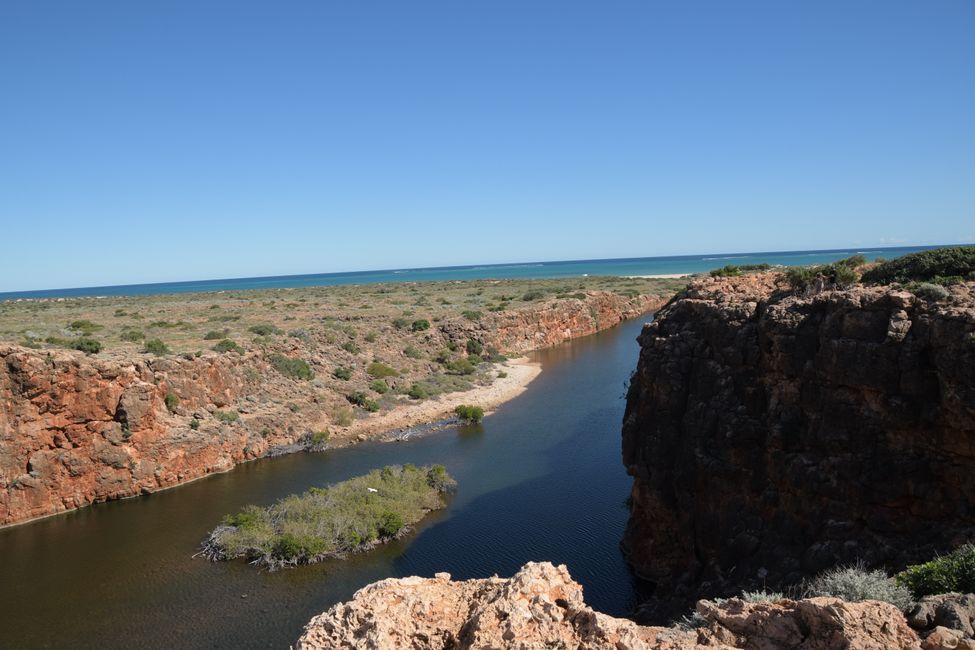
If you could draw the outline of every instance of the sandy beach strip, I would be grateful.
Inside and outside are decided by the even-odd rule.
[[[487,414],[505,402],[521,394],[541,372],[541,365],[524,357],[509,360],[498,368],[508,376],[498,378],[489,386],[478,386],[466,391],[445,394],[437,397],[397,407],[388,412],[357,421],[348,427],[340,428],[332,427],[332,444],[352,444],[365,438],[379,438],[396,430],[433,422],[454,416],[454,409],[462,404],[481,406]]]

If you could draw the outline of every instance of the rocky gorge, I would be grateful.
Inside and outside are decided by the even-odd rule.
[[[640,359],[630,385],[623,431],[623,462],[633,478],[629,522],[622,546],[636,571],[654,584],[657,603],[733,593],[742,588],[787,587],[830,566],[857,561],[892,571],[954,548],[975,534],[975,282],[959,282],[933,297],[892,286],[813,287],[796,292],[780,272],[698,280],[660,312],[640,335]]]
[[[441,370],[439,364],[403,347],[412,341],[425,357],[443,349],[461,349],[473,340],[477,347],[518,354],[605,329],[658,307],[666,299],[656,295],[625,296],[605,291],[589,291],[573,297],[528,303],[518,308],[470,317],[443,317],[430,330],[404,333],[386,323],[381,341],[338,345],[333,336],[334,329],[303,331],[286,339],[266,336],[241,353],[170,354],[159,356],[123,351],[91,356],[79,352],[0,344],[0,525],[12,524],[105,501],[152,492],[233,468],[236,464],[285,449],[298,449],[316,443],[315,432],[328,431],[332,447],[383,433],[413,401],[404,396],[383,405],[383,413],[372,414],[349,404],[342,381],[330,377],[337,364],[347,366],[366,383],[370,378],[357,360],[362,353],[398,367],[397,375],[386,384],[405,392],[411,382]],[[318,379],[308,381],[286,376],[274,369],[279,358],[306,360]],[[482,373],[481,381],[490,384],[504,374],[502,365]],[[447,407],[423,410],[423,417],[444,417],[454,406],[446,400]]]

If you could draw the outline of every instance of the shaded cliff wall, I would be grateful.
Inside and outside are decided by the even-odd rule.
[[[632,477],[631,512],[623,546],[637,572],[656,583],[660,597],[744,586],[780,586],[837,563],[858,559],[893,569],[956,545],[975,533],[975,283],[953,287],[951,299],[933,303],[890,288],[860,287],[803,297],[792,295],[777,272],[740,278],[704,280],[691,285],[683,297],[663,308],[640,335],[641,354],[629,391],[623,431],[623,461]]]

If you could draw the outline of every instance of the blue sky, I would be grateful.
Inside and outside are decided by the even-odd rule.
[[[0,218],[5,236],[0,257],[0,291],[193,279],[475,263],[975,241],[975,2],[958,1],[578,2],[400,2],[58,2],[7,0],[0,7]]]

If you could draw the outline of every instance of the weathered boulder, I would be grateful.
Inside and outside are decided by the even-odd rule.
[[[787,288],[780,273],[698,281],[661,311],[640,335],[641,355],[631,382],[623,430],[623,462],[634,479],[624,547],[636,572],[656,584],[657,598],[735,592],[738,588],[788,585],[835,564],[859,559],[892,570],[951,548],[975,536],[975,376],[975,282],[954,286],[947,300],[933,302],[893,288],[860,286],[797,296]]]
[[[923,597],[908,613],[907,622],[926,640],[933,637],[932,644],[946,642],[941,640],[953,638],[971,641],[975,638],[975,594],[948,593]],[[971,646],[975,649],[975,641]]]

